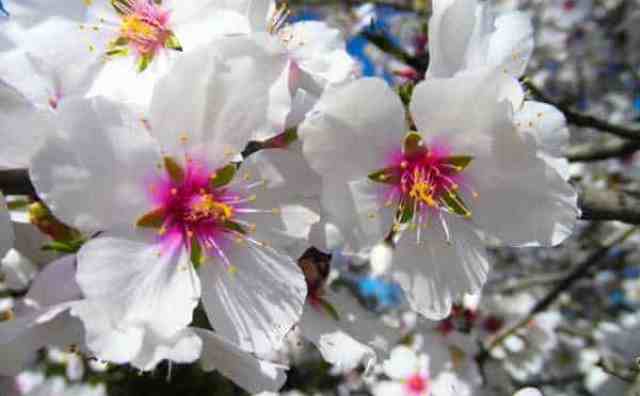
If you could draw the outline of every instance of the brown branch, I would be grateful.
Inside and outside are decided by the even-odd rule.
[[[616,141],[607,142],[603,144],[584,144],[575,146],[570,148],[567,157],[570,162],[591,162],[605,160],[615,158],[622,158],[632,154],[640,150],[640,142],[634,141],[614,140]]]
[[[554,106],[564,113],[568,123],[581,127],[590,128],[615,135],[619,137],[636,141],[640,141],[640,128],[630,128],[615,124],[613,124],[590,115],[583,114],[573,110],[568,106],[562,103],[555,101],[545,94],[537,87],[528,80],[522,80],[523,84],[535,98]]]
[[[579,205],[582,210],[582,219],[598,221],[616,220],[630,224],[640,225],[640,197],[629,192],[623,191],[602,190],[591,188],[584,188],[580,195]]]
[[[571,288],[575,282],[588,274],[591,268],[602,262],[612,248],[622,243],[639,230],[638,227],[632,227],[609,240],[603,243],[602,247],[593,253],[584,261],[578,265],[543,298],[537,302],[527,315],[492,339],[482,348],[480,352],[476,357],[478,363],[482,368],[484,363],[489,357],[492,350],[521,329],[527,326],[536,315],[544,311],[554,303],[562,293]]]

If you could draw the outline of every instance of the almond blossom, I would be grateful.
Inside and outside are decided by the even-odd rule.
[[[60,112],[60,132],[49,139],[32,164],[31,177],[40,197],[62,221],[88,234],[100,233],[79,250],[77,280],[87,300],[71,312],[81,318],[86,328],[88,347],[101,359],[122,363],[129,362],[142,369],[152,369],[160,360],[193,361],[199,357],[203,342],[188,326],[200,297],[215,332],[244,349],[259,352],[274,349],[301,314],[306,288],[303,276],[293,259],[280,251],[270,237],[272,226],[289,213],[274,205],[287,203],[288,196],[270,196],[270,182],[261,177],[262,162],[253,157],[239,165],[235,163],[247,142],[265,123],[271,85],[281,74],[286,62],[280,48],[261,38],[236,37],[216,40],[202,50],[184,55],[155,89],[149,119],[142,122],[130,109],[104,98],[70,101]],[[185,99],[192,103],[185,109]]]
[[[452,78],[430,78],[417,85],[410,105],[411,115],[417,129],[410,132],[401,100],[379,79],[363,79],[325,94],[299,130],[305,155],[314,169],[324,176],[323,204],[333,220],[346,233],[348,242],[357,246],[371,246],[384,239],[395,245],[394,264],[391,275],[404,289],[413,309],[430,318],[447,317],[453,300],[479,291],[486,278],[489,264],[482,240],[488,235],[508,245],[519,246],[534,244],[551,246],[559,243],[571,233],[577,217],[576,193],[553,168],[538,156],[536,144],[515,130],[510,102],[495,95],[510,87],[511,80],[490,69],[481,72],[460,74]]]

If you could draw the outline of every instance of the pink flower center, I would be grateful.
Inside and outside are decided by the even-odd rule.
[[[394,231],[398,231],[406,225],[417,232],[417,244],[421,243],[421,228],[429,226],[433,218],[440,222],[447,240],[450,241],[449,231],[443,213],[469,218],[473,215],[465,200],[465,195],[469,194],[475,199],[478,195],[471,187],[463,172],[473,161],[472,156],[452,154],[448,146],[439,142],[433,142],[429,145],[425,144],[420,134],[411,131],[405,138],[402,149],[391,153],[387,166],[368,175],[370,180],[386,185],[383,206],[397,208],[395,220]],[[375,212],[369,215],[375,219]]]
[[[249,208],[245,205],[256,200],[255,195],[248,194],[249,190],[259,185],[264,185],[264,181],[250,183],[247,173],[241,181],[231,183],[236,172],[235,165],[228,165],[217,170],[209,168],[202,162],[188,159],[184,168],[169,157],[165,159],[166,174],[154,178],[149,189],[154,209],[140,218],[137,223],[138,226],[155,228],[160,242],[166,250],[172,250],[179,246],[185,246],[191,253],[192,261],[206,256],[220,258],[229,270],[234,270],[227,255],[232,243],[247,242],[260,245],[265,245],[251,238],[250,234],[254,231],[255,225],[242,219],[243,215],[250,213],[275,213],[274,210],[261,210]],[[193,262],[197,265],[202,263]]]
[[[163,9],[153,1],[145,0],[121,0],[113,2],[115,9],[123,15],[121,19],[120,36],[121,39],[126,39],[131,47],[138,52],[139,55],[153,54],[163,47],[172,33],[168,27],[169,21],[169,12]]]
[[[409,377],[405,382],[405,386],[408,393],[413,396],[425,396],[429,394],[431,385],[428,377],[424,376],[419,373],[417,373]]]

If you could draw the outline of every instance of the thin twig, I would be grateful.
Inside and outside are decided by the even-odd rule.
[[[562,103],[555,101],[545,94],[531,82],[526,79],[522,81],[524,85],[534,97],[540,100],[556,107],[563,113],[569,123],[581,127],[591,128],[612,134],[630,140],[640,141],[640,129],[636,128],[630,128],[608,122],[595,117],[577,112]]]
[[[590,269],[601,262],[613,247],[623,242],[638,231],[638,227],[632,227],[602,244],[602,247],[595,252],[573,270],[530,310],[528,314],[494,338],[490,340],[477,356],[476,359],[482,367],[485,360],[489,357],[492,350],[529,323],[538,314],[544,311],[555,302],[560,295],[567,290],[578,280],[587,275]]]
[[[605,143],[585,144],[575,146],[570,148],[567,157],[570,162],[589,162],[605,160],[615,158],[623,158],[632,154],[640,150],[640,142],[634,141],[615,140],[615,141]]]

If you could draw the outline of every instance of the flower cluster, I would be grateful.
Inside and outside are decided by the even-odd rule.
[[[475,351],[441,341],[459,326],[468,330],[480,319],[457,306],[465,296],[481,293],[491,262],[486,246],[556,246],[571,235],[580,212],[563,153],[569,139],[563,114],[552,105],[529,100],[520,82],[534,47],[531,18],[518,11],[499,13],[488,3],[474,0],[433,0],[427,40],[415,40],[417,57],[429,52],[430,64],[423,75],[412,74],[406,88],[397,93],[381,78],[362,77],[358,63],[348,54],[340,31],[320,21],[289,22],[289,9],[270,0],[114,0],[66,1],[48,5],[6,0],[1,8],[0,43],[1,168],[27,170],[34,192],[21,208],[55,254],[40,273],[29,275],[30,288],[0,323],[0,374],[15,375],[45,346],[68,348],[91,359],[151,371],[163,362],[199,363],[207,371],[216,370],[249,392],[276,391],[285,383],[287,366],[276,357],[293,331],[310,341],[336,370],[347,372],[362,366],[366,376],[385,378],[369,385],[374,395],[468,395],[480,376],[472,360]],[[408,309],[427,319],[449,321],[423,332],[426,341],[419,345],[402,339],[415,330],[402,321],[386,324],[353,295],[360,282],[340,275],[340,268],[362,259],[371,263],[369,282],[396,282],[408,300]],[[0,254],[4,256],[17,243],[11,221],[19,204],[10,200],[11,213],[0,195]],[[481,318],[490,334],[500,329],[500,318]],[[387,296],[381,311],[401,300]],[[436,344],[430,361],[423,349]]]

